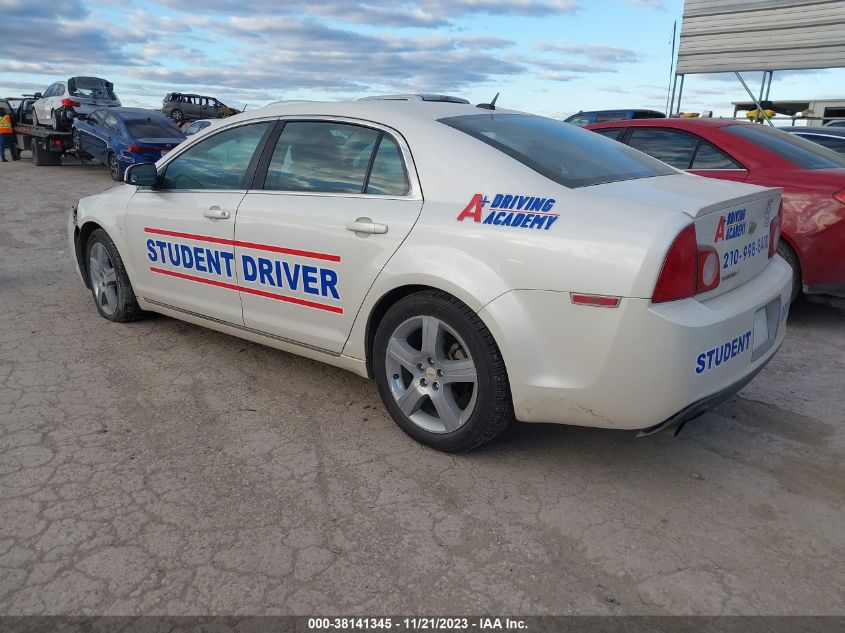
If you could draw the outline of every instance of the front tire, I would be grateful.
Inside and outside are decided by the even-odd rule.
[[[143,313],[138,304],[123,263],[115,245],[104,230],[98,228],[90,236],[85,248],[88,278],[96,308],[102,317],[114,322],[131,322],[142,317]]]
[[[380,394],[389,412],[399,427],[412,438],[434,449],[446,452],[459,452],[471,450],[499,435],[514,418],[507,372],[500,352],[492,335],[477,315],[458,299],[439,291],[424,291],[405,297],[390,308],[377,328],[373,349],[373,367]]]
[[[789,264],[792,269],[793,275],[790,302],[794,302],[802,291],[802,275],[800,263],[797,255],[793,249],[781,238],[777,247],[777,253]]]
[[[180,109],[175,109],[171,112],[171,116],[173,120],[178,121],[182,121],[184,117],[183,113]]]

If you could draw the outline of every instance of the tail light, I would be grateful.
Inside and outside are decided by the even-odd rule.
[[[72,99],[65,98],[61,100],[61,102],[62,106],[67,107],[80,107],[81,103],[77,101],[72,100]]]
[[[772,258],[777,251],[777,248],[781,233],[782,219],[782,201],[777,214],[771,221],[769,229],[769,243],[768,258]]]
[[[136,145],[130,145],[127,147],[127,151],[132,152],[141,152],[142,148],[140,146]]]
[[[720,282],[720,262],[716,249],[710,246],[698,246],[694,224],[690,224],[680,232],[672,244],[666,256],[651,299],[655,303],[659,303],[689,298],[699,293],[710,291],[718,287]]]
[[[698,272],[696,293],[706,292],[715,289],[720,284],[720,259],[718,253],[714,247],[698,247]]]

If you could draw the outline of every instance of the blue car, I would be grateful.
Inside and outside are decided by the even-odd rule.
[[[108,166],[112,177],[116,181],[122,181],[125,168],[132,164],[154,162],[184,140],[186,136],[168,117],[158,112],[140,108],[112,107],[97,110],[86,116],[82,116],[74,120],[72,128],[74,146],[80,156],[93,158]]]

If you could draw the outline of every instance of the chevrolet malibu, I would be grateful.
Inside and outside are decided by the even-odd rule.
[[[783,340],[791,286],[791,268],[775,254],[780,230],[780,190],[688,175],[633,149],[575,126],[523,113],[445,102],[368,100],[348,103],[287,102],[236,116],[180,145],[156,163],[130,165],[123,185],[80,201],[69,218],[69,234],[78,268],[101,317],[120,323],[154,311],[373,377],[388,411],[402,431],[430,447],[453,452],[472,449],[500,434],[512,420],[649,431],[673,430],[738,391],[770,361]]]

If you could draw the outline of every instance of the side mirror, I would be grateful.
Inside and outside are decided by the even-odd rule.
[[[43,95],[39,92],[35,92],[37,93],[34,93],[33,98],[37,100],[37,99],[41,99]]]
[[[158,180],[158,173],[154,163],[140,163],[129,166],[125,171],[124,176],[124,182],[131,185],[142,187],[154,187]]]

